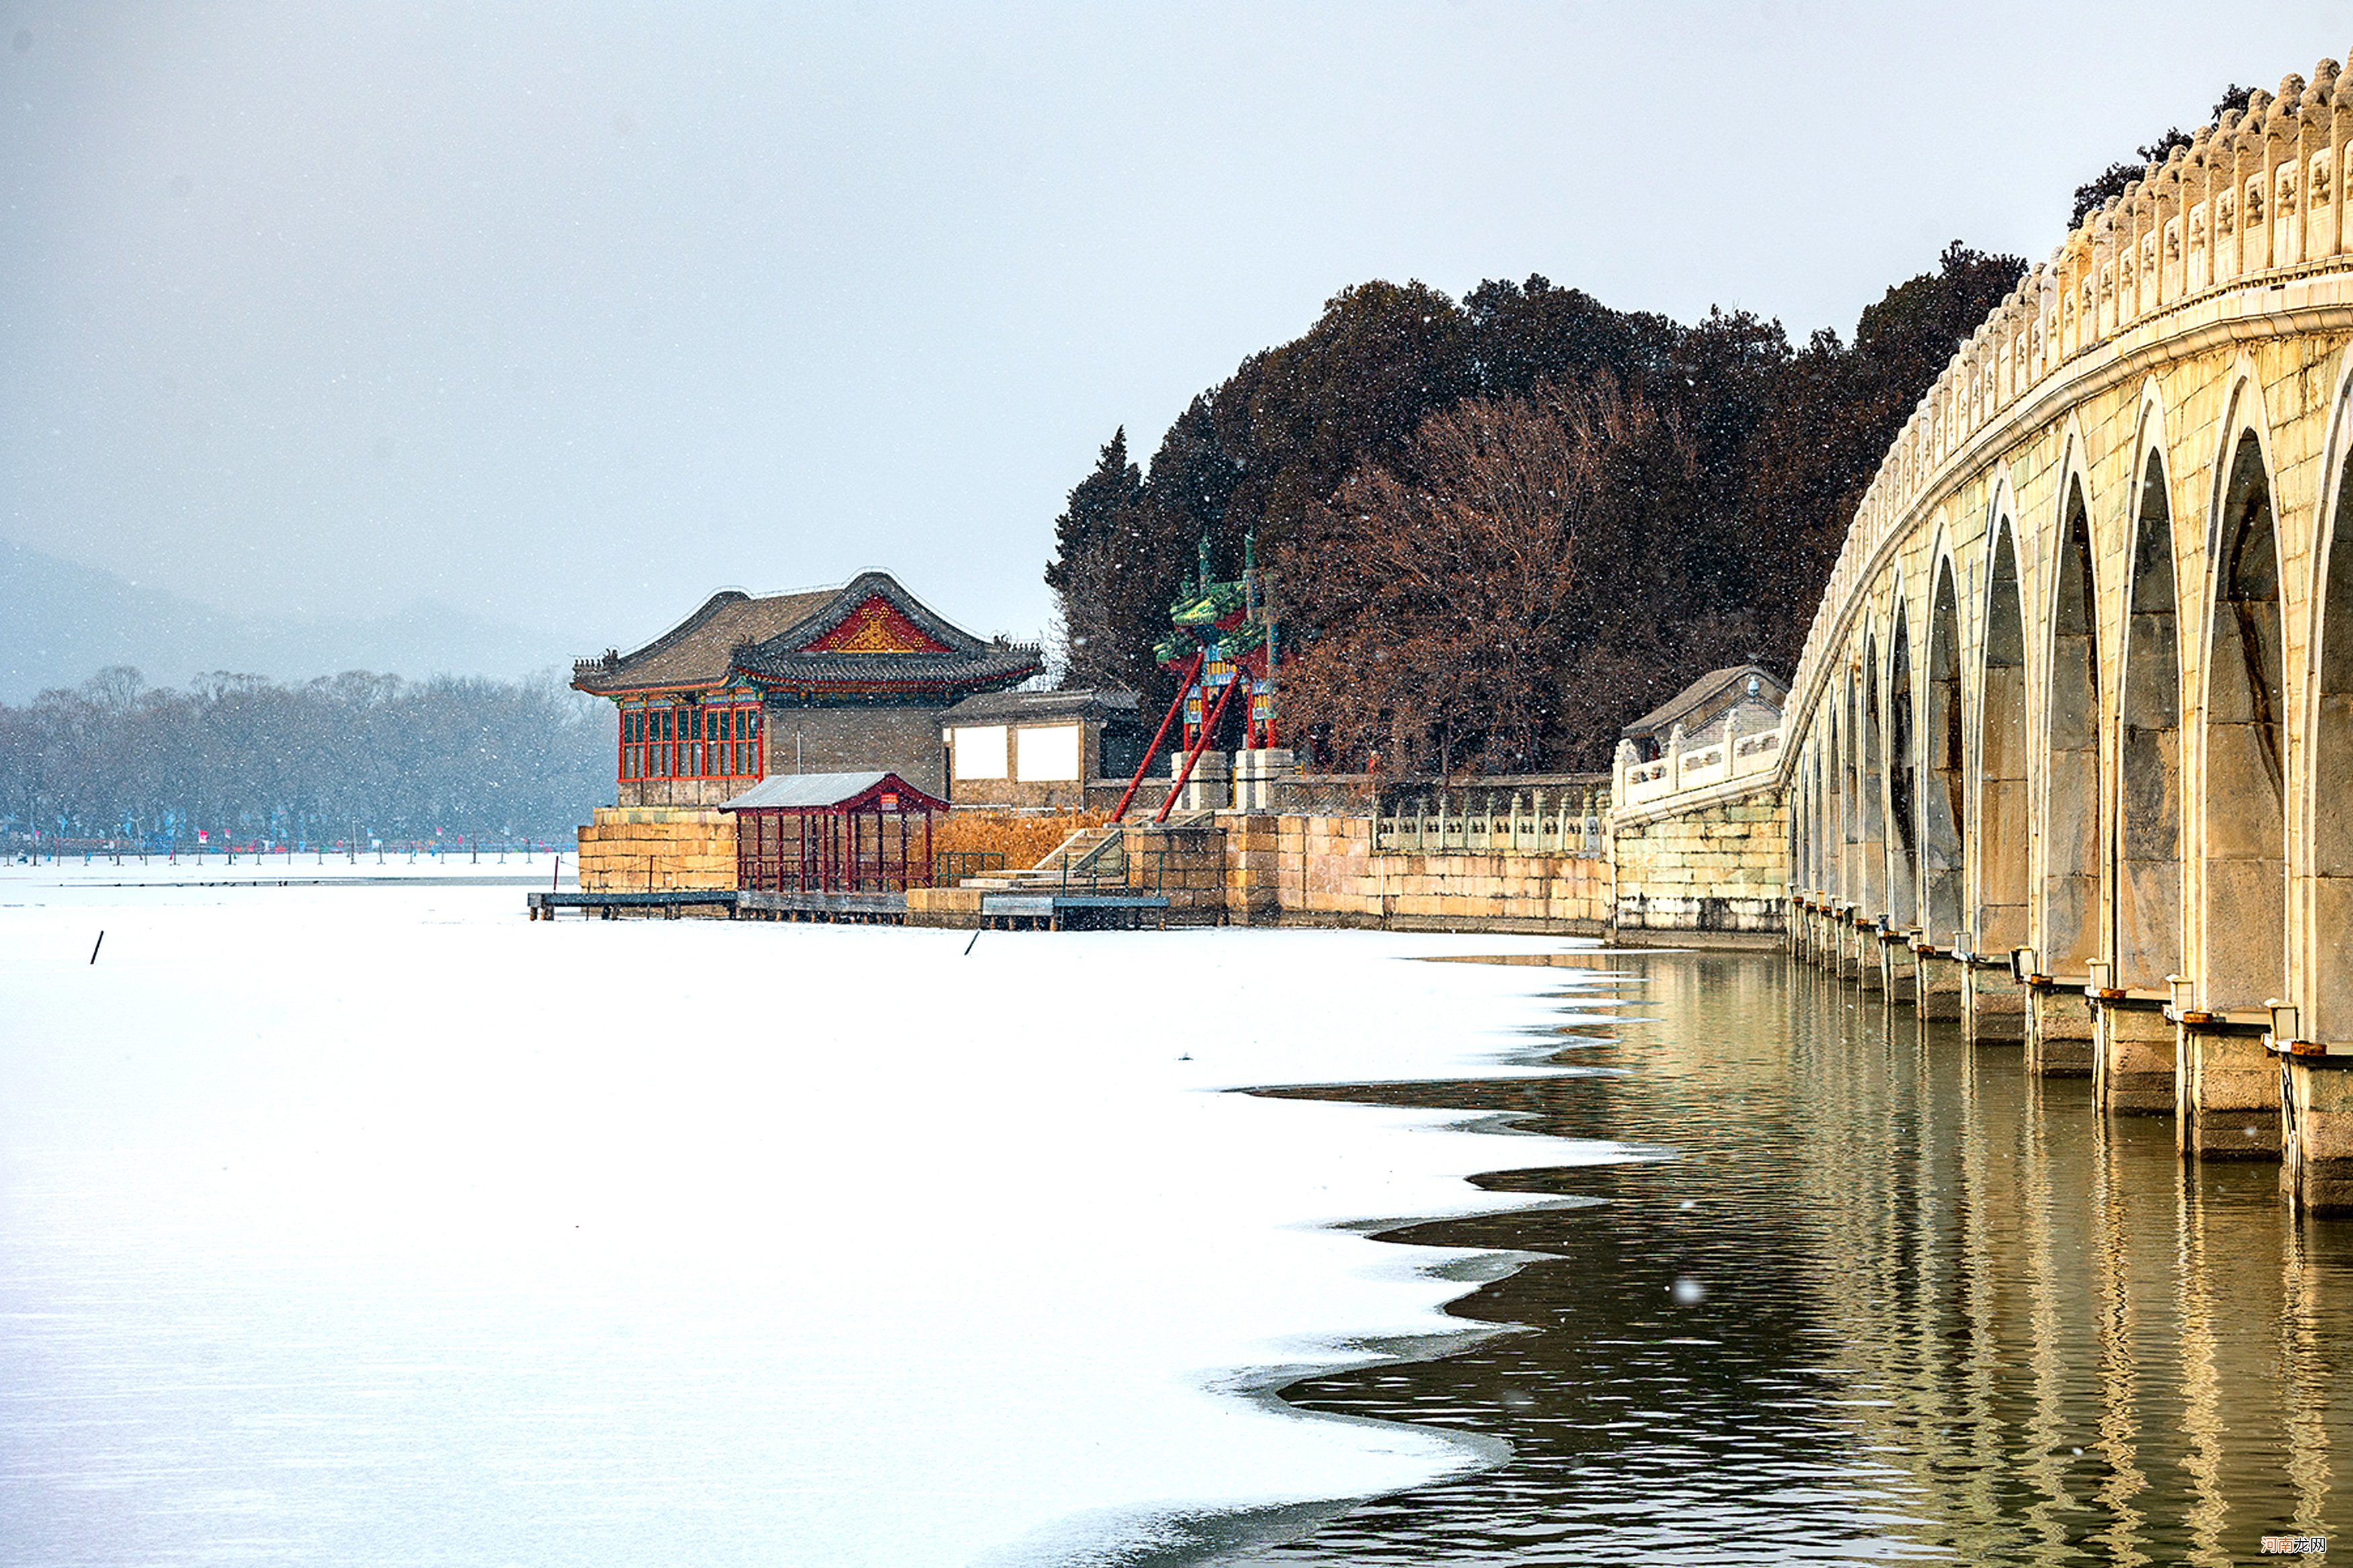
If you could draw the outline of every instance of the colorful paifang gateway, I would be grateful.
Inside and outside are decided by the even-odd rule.
[[[1199,545],[1198,576],[1186,578],[1170,610],[1172,631],[1155,647],[1155,658],[1166,669],[1191,672],[1198,658],[1201,667],[1180,697],[1186,748],[1198,751],[1203,732],[1227,687],[1239,683],[1247,700],[1241,710],[1246,748],[1275,746],[1273,678],[1279,656],[1278,625],[1265,600],[1254,555],[1254,539],[1246,539],[1243,573],[1236,581],[1215,580],[1209,543],[1205,535]]]

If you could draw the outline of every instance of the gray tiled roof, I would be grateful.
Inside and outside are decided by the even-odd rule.
[[[891,776],[887,772],[875,771],[771,775],[750,790],[722,804],[721,811],[767,807],[820,807],[836,805],[862,795]]]
[[[839,685],[870,689],[944,688],[953,694],[1012,686],[1037,674],[1043,668],[1042,651],[1033,647],[982,639],[949,622],[918,600],[888,574],[871,571],[845,585],[821,612],[737,655],[736,665],[760,681],[783,687]],[[882,598],[940,647],[937,651],[897,653],[810,651],[807,647],[831,621],[871,598]]]
[[[726,680],[736,649],[762,641],[803,622],[838,599],[839,589],[754,597],[736,589],[719,592],[680,624],[640,649],[611,659],[584,659],[575,663],[574,683],[579,689],[598,694],[652,689],[714,687]]]
[[[1694,719],[1710,720],[1737,703],[1750,676],[1757,678],[1761,700],[1777,712],[1788,689],[1788,683],[1762,667],[1751,664],[1717,668],[1694,680],[1665,703],[1622,728],[1621,736],[1636,739],[1657,738],[1661,741],[1677,721],[1686,724],[1688,741]]]
[[[887,784],[882,799],[894,793],[900,797],[895,805],[884,809],[945,811],[949,805],[895,773],[879,771],[781,774],[766,778],[744,794],[721,804],[717,809],[727,811],[767,809],[827,809],[843,806]]]
[[[1032,677],[1043,667],[1037,650],[1016,647],[982,645],[974,650],[940,653],[865,653],[805,652],[796,649],[748,649],[737,658],[738,666],[761,682],[779,685],[928,686],[967,687],[1008,685]]]
[[[964,700],[940,716],[944,726],[1016,724],[1063,720],[1134,720],[1138,714],[1138,693],[1122,689],[1045,691],[1004,691],[980,694]]]
[[[764,684],[790,689],[840,687],[854,692],[931,691],[946,700],[1015,685],[1040,672],[1043,654],[1034,647],[979,638],[931,611],[886,573],[868,572],[837,589],[756,597],[732,589],[717,594],[673,630],[629,655],[575,661],[573,685],[592,694],[617,695],[633,690],[704,689],[719,686],[739,670]],[[808,646],[857,606],[875,597],[887,602],[940,648],[903,653],[808,650]]]

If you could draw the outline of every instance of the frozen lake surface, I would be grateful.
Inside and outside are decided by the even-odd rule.
[[[1400,1340],[1461,1330],[1440,1310],[1509,1258],[1366,1241],[1349,1221],[1491,1211],[1539,1200],[1469,1187],[1474,1172],[1620,1157],[1613,1146],[1516,1135],[1451,1112],[1217,1093],[1244,1085],[1530,1073],[1576,971],[1401,962],[1418,954],[1560,950],[1562,942],[1298,931],[981,935],[953,931],[690,921],[526,922],[512,868],[480,867],[485,884],[207,887],[204,874],[100,865],[0,868],[0,1536],[12,1566],[142,1563],[878,1564],[1112,1562],[1218,1540],[1242,1510],[1273,1528],[1289,1507],[1416,1486],[1493,1457],[1459,1436],[1298,1415],[1255,1393],[1279,1370],[1342,1366]]]

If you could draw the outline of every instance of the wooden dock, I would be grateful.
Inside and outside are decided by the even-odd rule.
[[[736,918],[858,923],[903,923],[908,910],[904,892],[863,893],[849,892],[774,892],[745,890],[736,893]]]
[[[720,908],[729,919],[733,917],[737,895],[732,889],[632,892],[582,892],[536,891],[526,894],[529,917],[533,920],[554,920],[560,910],[578,909],[585,918],[614,919],[623,911],[643,912],[673,919],[689,908]]]
[[[904,924],[908,906],[904,893],[773,892],[725,889],[632,892],[571,892],[541,890],[526,894],[529,919],[554,921],[561,910],[577,910],[584,918],[617,919],[625,914],[676,920],[688,910],[709,910],[723,919]],[[1152,894],[1073,893],[1042,889],[985,894],[976,918],[961,922],[991,929],[1139,929],[1148,917],[1165,918],[1170,900]]]
[[[1170,900],[1163,896],[1145,894],[1071,893],[1041,889],[985,893],[981,900],[978,924],[987,929],[1139,929],[1146,916],[1165,917]]]
[[[578,910],[584,918],[615,919],[625,913],[676,920],[687,910],[710,910],[727,919],[784,920],[859,923],[903,923],[907,907],[904,893],[781,893],[717,889],[634,892],[588,892],[533,891],[526,897],[531,920],[554,920],[561,910]]]

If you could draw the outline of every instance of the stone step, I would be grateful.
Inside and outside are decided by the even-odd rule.
[[[1052,869],[1059,872],[1066,858],[1074,864],[1122,832],[1118,826],[1106,825],[1074,831],[1030,869],[1039,873]]]

